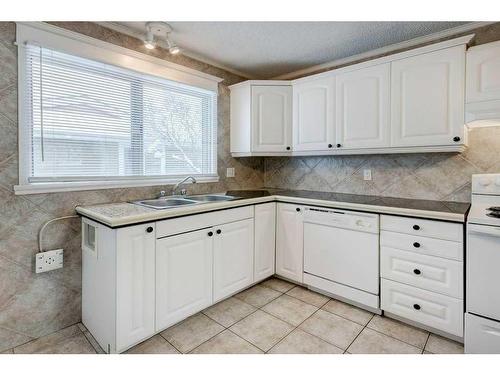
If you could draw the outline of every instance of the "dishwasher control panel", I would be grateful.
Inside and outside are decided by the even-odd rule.
[[[379,215],[375,214],[352,211],[334,209],[318,207],[305,207],[303,221],[322,225],[333,226],[348,229],[374,233],[379,233]]]

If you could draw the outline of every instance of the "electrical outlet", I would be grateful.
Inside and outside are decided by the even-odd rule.
[[[226,177],[235,177],[235,168],[227,168],[226,173]]]
[[[63,267],[63,249],[58,249],[54,250],[51,250],[35,254],[36,262],[35,266],[36,270],[36,273],[46,272],[51,270],[58,269]]]
[[[363,177],[365,181],[369,181],[372,180],[372,176],[371,169],[367,169],[363,170]]]

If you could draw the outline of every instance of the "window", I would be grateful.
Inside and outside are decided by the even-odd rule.
[[[28,40],[22,46],[22,67],[20,87],[20,121],[23,150],[20,143],[20,185],[83,184],[96,187],[102,182],[106,186],[126,186],[125,182],[132,182],[129,186],[161,184],[175,182],[184,176],[192,175],[203,181],[213,181],[217,179],[217,143],[216,139],[217,113],[217,93],[200,85],[191,85],[148,73],[148,69],[130,69],[120,62],[125,59],[112,57],[118,64],[109,63],[68,52],[64,49],[49,48]]]

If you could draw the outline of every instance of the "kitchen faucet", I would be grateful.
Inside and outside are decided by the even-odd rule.
[[[192,176],[188,176],[179,182],[175,185],[172,191],[172,195],[176,195],[176,191],[179,187],[179,186],[183,184],[190,179],[192,180],[192,183],[196,183],[197,182],[195,178]],[[186,189],[182,189],[180,192],[180,195],[186,195],[187,193]]]

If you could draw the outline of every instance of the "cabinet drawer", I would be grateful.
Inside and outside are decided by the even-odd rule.
[[[412,218],[392,216],[388,215],[381,215],[381,230],[391,231],[435,238],[459,242],[463,242],[463,225],[461,224],[438,221],[432,220]]]
[[[384,278],[405,283],[424,289],[444,294],[461,299],[463,298],[463,263],[457,261],[434,257],[386,247],[382,247],[381,252],[381,276]]]
[[[417,288],[385,279],[381,279],[381,306],[382,310],[396,315],[437,329],[459,337],[463,337],[463,300],[450,297]]]
[[[451,259],[459,261],[463,261],[463,243],[452,241],[412,235],[386,231],[381,231],[380,240],[381,246],[389,247],[414,252],[416,253]]]
[[[156,224],[156,232],[157,238],[160,238],[176,234],[183,233],[226,223],[228,223],[254,217],[254,206],[244,206],[246,207],[241,207],[217,211],[190,215],[182,217],[159,221]]]

